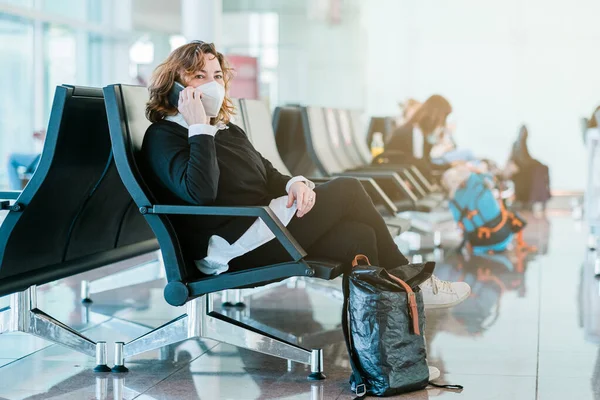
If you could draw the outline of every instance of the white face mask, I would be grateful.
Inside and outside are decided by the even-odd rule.
[[[441,137],[444,129],[444,127],[437,127],[433,132],[428,135],[427,135],[426,139],[428,143],[433,145],[436,144]]]
[[[214,81],[208,83],[201,85],[196,88],[202,92],[202,97],[201,101],[204,107],[207,117],[213,118],[217,116],[220,110],[224,100],[225,94],[225,90],[224,86]]]

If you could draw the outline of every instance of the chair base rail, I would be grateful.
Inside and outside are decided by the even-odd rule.
[[[291,289],[296,288],[300,288],[308,290],[312,292],[318,292],[334,300],[343,302],[343,295],[341,287],[341,281],[333,280],[328,280],[314,279],[296,276],[285,280],[256,288],[246,289],[230,289],[227,294],[228,298],[234,297],[238,301],[245,305],[248,305],[248,298],[257,299],[269,293],[275,288],[284,285]]]
[[[121,399],[125,397],[128,390],[127,382],[128,380],[127,375],[121,374],[98,374],[95,378],[95,399],[101,400],[116,399]],[[310,395],[309,400],[324,400],[324,386],[322,382],[312,382],[311,384]],[[109,380],[112,381],[112,396],[109,390]],[[203,375],[203,372],[192,372],[192,375]],[[196,389],[201,391],[201,388]],[[199,397],[201,396],[196,393]]]
[[[224,311],[225,315],[276,337],[283,338],[289,342],[306,347],[312,347],[313,344],[321,346],[325,343],[337,343],[343,339],[342,329],[338,328],[302,335],[295,335],[267,325],[256,320],[252,315],[253,308],[252,303],[256,300],[272,292],[273,289],[282,286],[286,286],[291,289],[303,289],[315,293],[319,293],[335,301],[343,302],[343,294],[341,288],[341,283],[338,279],[330,280],[313,279],[304,277],[292,277],[285,280],[256,288],[248,289],[233,289],[228,291],[226,299],[235,298],[237,302],[241,301],[244,307],[224,307]]]
[[[80,290],[81,299],[83,304],[89,304],[93,302],[92,295],[145,283],[157,281],[165,278],[165,270],[160,251],[153,252],[156,256],[148,260],[148,256],[152,253],[139,256],[138,259],[144,260],[142,263],[134,266],[91,281],[87,280],[82,280]]]
[[[63,346],[89,356],[96,358],[95,372],[105,372],[110,371],[107,365],[107,351],[106,342],[101,341],[95,342],[84,335],[52,317],[37,307],[37,286],[32,286],[24,291],[10,294],[10,305],[0,310],[0,333],[17,332],[27,333]]]
[[[10,305],[0,310],[0,334],[11,332],[25,332],[97,359],[94,372],[126,372],[125,359],[144,352],[157,349],[192,338],[205,338],[228,344],[310,366],[309,380],[321,380],[326,378],[323,372],[323,349],[306,349],[225,315],[216,312],[212,310],[213,298],[212,294],[202,296],[187,303],[187,312],[167,323],[146,333],[127,343],[115,342],[114,366],[111,370],[107,365],[107,347],[104,341],[95,342],[79,332],[57,320],[37,307],[36,285],[23,291],[11,294]]]
[[[308,350],[216,312],[212,311],[212,293],[193,300],[187,303],[187,312],[165,324],[127,343],[115,342],[115,356],[113,372],[127,372],[125,365],[125,359],[144,352],[156,349],[188,339],[195,338],[206,338],[269,355],[311,366],[311,374],[308,379],[315,380],[324,379],[323,370],[323,354],[321,349]]]

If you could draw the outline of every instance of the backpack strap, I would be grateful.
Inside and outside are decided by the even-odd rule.
[[[474,229],[479,238],[490,238],[491,234],[501,229],[505,224],[509,216],[503,204],[500,200],[499,205],[502,217],[501,222],[496,227],[492,228],[481,226]],[[490,221],[483,220],[483,216],[476,211],[470,211],[468,208],[462,209],[454,199],[449,201],[461,212],[459,222],[464,225],[463,219],[471,220],[473,216],[480,215],[481,218],[484,225]],[[488,188],[483,177],[476,175],[479,179],[477,183],[482,188],[475,197],[475,203],[477,204],[479,200],[486,192]]]
[[[469,212],[468,206],[467,208],[463,208],[459,205],[457,201],[453,199],[450,199],[450,203],[454,205],[459,212],[460,214],[458,219],[460,223],[463,223],[463,219],[465,219]]]
[[[388,278],[399,285],[405,290],[407,294],[408,306],[409,315],[411,318],[413,333],[416,335],[420,335],[419,320],[418,309],[417,305],[416,296],[411,287],[405,282],[399,278],[390,274],[385,271]]]
[[[343,285],[342,283],[343,293],[342,326],[346,346],[349,357],[350,364],[355,385],[355,392],[358,397],[354,400],[366,398],[367,388],[364,380],[361,374],[360,364],[352,344],[349,329],[348,307],[349,301],[349,277],[347,272],[343,276]]]
[[[478,228],[477,234],[480,239],[484,238],[486,239],[490,239],[492,233],[495,233],[502,229],[511,218],[511,222],[516,220],[511,217],[511,213],[505,209],[504,203],[501,200],[497,200],[500,209],[501,215],[501,221],[494,227],[485,227],[483,226]]]
[[[460,213],[459,219],[458,220],[458,224],[461,230],[465,231],[463,220],[466,216],[468,213],[468,209],[463,209],[454,199],[450,199],[450,203],[452,203]],[[463,249],[467,242],[467,238],[465,233],[461,242],[456,250],[459,252]]]
[[[434,387],[446,389],[450,389],[455,390],[462,391],[463,387],[462,385],[458,385],[452,384],[442,385],[431,382],[428,384]]]
[[[460,214],[459,218],[459,222],[464,224],[463,220],[466,218],[470,220],[473,216],[479,213],[475,210],[470,210],[468,206],[464,208],[461,207],[455,199],[450,199],[450,203],[451,203],[459,210]],[[482,187],[482,190],[477,194],[476,199],[476,203],[480,197],[484,195],[487,188],[483,179],[477,174],[474,175],[478,178],[477,183],[479,187]],[[462,184],[464,185],[463,190],[465,186],[466,188],[466,184]]]

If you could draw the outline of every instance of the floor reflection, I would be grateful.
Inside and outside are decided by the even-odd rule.
[[[430,363],[442,370],[442,381],[466,385],[462,394],[433,388],[401,397],[405,399],[533,399],[550,400],[567,398],[600,400],[600,281],[595,275],[596,254],[585,251],[585,232],[566,216],[554,216],[547,220],[529,218],[525,239],[539,248],[536,254],[511,252],[466,257],[452,249],[419,254],[421,259],[437,259],[436,274],[440,279],[469,282],[473,291],[469,299],[453,309],[428,311],[426,335]],[[56,346],[41,345],[25,335],[0,336],[0,362],[7,347],[25,349],[23,354],[14,353],[9,363],[0,369],[0,399],[199,399],[352,399],[348,383],[350,369],[340,325],[341,303],[339,296],[340,280],[321,286],[318,282],[301,280],[286,283],[247,297],[245,309],[222,309],[216,298],[216,310],[304,346],[324,348],[326,381],[310,384],[305,380],[309,372],[305,366],[210,341],[190,340],[137,356],[128,362],[131,372],[125,375],[96,375],[91,372],[94,360]],[[160,284],[137,285],[133,290],[119,290],[98,294],[90,307],[81,306],[79,295],[79,281],[93,277],[80,276],[63,282],[42,287],[39,301],[47,311],[67,323],[85,331],[96,340],[127,340],[167,321],[185,311],[165,304]]]
[[[580,327],[583,328],[584,337],[586,341],[595,345],[600,345],[600,276],[596,274],[599,270],[600,258],[598,251],[590,251],[586,245],[584,248],[584,260],[581,266],[580,275],[580,279],[578,309]],[[590,380],[591,385],[591,389],[594,394],[594,400],[600,400],[600,347],[597,352],[593,374]]]
[[[506,292],[513,291],[520,297],[524,297],[527,292],[525,273],[531,255],[523,252],[517,253],[501,254],[472,256],[467,260],[461,256],[457,257],[449,263],[442,264],[439,269],[441,274],[447,267],[452,271],[447,278],[443,275],[439,276],[443,279],[468,282],[472,289],[472,293],[470,299],[451,309],[451,313],[455,316],[456,322],[465,326],[467,332],[472,335],[481,335],[498,320],[501,310],[501,299]]]

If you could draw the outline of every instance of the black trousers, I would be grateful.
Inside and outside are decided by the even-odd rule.
[[[316,187],[316,201],[312,210],[302,218],[294,217],[287,227],[290,232],[311,257],[321,257],[341,262],[349,265],[357,254],[364,254],[370,259],[371,264],[389,269],[408,264],[407,260],[398,249],[383,219],[374,206],[370,198],[360,182],[353,178],[338,178]],[[275,239],[242,256],[232,260],[229,264],[232,271],[283,262],[292,260],[284,248]]]

